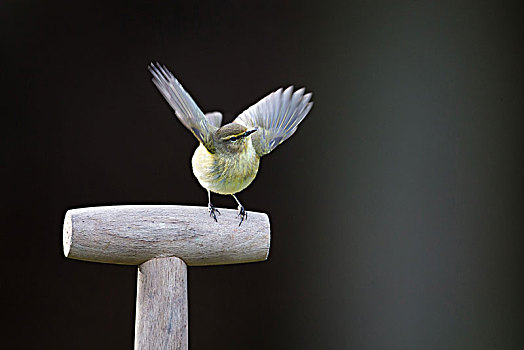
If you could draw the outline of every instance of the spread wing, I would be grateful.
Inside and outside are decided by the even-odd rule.
[[[304,88],[298,90],[293,93],[293,87],[291,86],[284,90],[280,89],[270,94],[240,114],[233,122],[239,124],[243,125],[248,128],[255,128],[259,129],[251,136],[253,144],[258,155],[261,156],[269,153],[292,135],[296,130],[299,124],[305,117],[311,109],[313,104],[310,100],[312,95],[311,93],[304,94],[305,90]]]
[[[173,109],[176,115],[185,127],[189,129],[202,144],[211,152],[215,153],[215,147],[213,142],[212,135],[218,128],[208,122],[207,118],[191,97],[167,68],[158,63],[154,64],[152,63],[148,68],[153,76],[152,80],[158,89]]]

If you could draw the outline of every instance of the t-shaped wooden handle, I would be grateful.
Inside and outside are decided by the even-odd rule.
[[[96,262],[135,265],[139,265],[136,321],[135,328],[135,349],[187,349],[188,332],[187,321],[187,277],[186,264],[196,266],[243,263],[267,260],[270,246],[270,226],[268,216],[262,213],[250,212],[247,220],[239,227],[236,210],[220,209],[219,223],[211,219],[205,207],[176,206],[171,205],[128,205],[85,208],[69,210],[65,215],[63,231],[63,245],[65,257]]]

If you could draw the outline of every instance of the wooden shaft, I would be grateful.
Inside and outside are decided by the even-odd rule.
[[[266,260],[269,253],[270,243],[270,225],[268,215],[249,211],[249,217],[240,225],[236,210],[220,209],[221,214],[216,222],[210,217],[207,207],[200,207],[165,205],[126,205],[73,209],[68,211],[65,216],[63,232],[63,245],[65,257],[96,262],[138,265],[154,258],[174,256],[181,258],[188,265],[212,265],[242,263]]]
[[[174,257],[153,259],[140,265],[138,269],[138,278],[135,331],[135,350],[158,349],[172,349],[183,350],[188,349],[188,313],[187,290],[187,266],[181,259]]]

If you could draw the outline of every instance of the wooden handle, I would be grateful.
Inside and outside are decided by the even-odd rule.
[[[154,259],[139,265],[138,277],[136,309],[135,336],[135,350],[169,349],[188,350],[188,313],[187,290],[187,268],[185,262],[175,257]]]
[[[138,265],[154,258],[169,257],[175,256],[183,260],[188,265],[198,266],[254,262],[266,260],[269,253],[270,243],[270,225],[268,216],[264,213],[250,212],[247,220],[239,227],[239,221],[236,210],[219,209],[222,215],[218,216],[218,224],[209,215],[207,207],[199,207],[168,205],[128,205],[85,208],[69,210],[65,215],[63,231],[63,245],[65,257],[96,262],[134,265]]]

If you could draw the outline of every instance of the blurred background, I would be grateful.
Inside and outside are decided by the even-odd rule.
[[[272,245],[269,260],[262,263],[189,269],[190,349],[524,349],[523,209],[524,17],[518,2],[338,1],[58,1],[8,0],[0,2],[0,27],[2,104],[1,175],[3,179],[0,244],[3,262],[2,292],[3,344],[6,348],[77,349],[128,349],[133,346],[136,281],[136,267],[98,264],[65,259],[62,252],[62,221],[67,208],[119,204],[168,204],[207,205],[207,195],[192,175],[190,160],[197,141],[180,123],[151,82],[146,66],[156,60],[168,65],[204,111],[221,110],[227,122],[274,89],[292,84],[313,92],[314,108],[291,139],[262,161],[258,179],[238,196],[248,211],[268,212],[272,226]],[[236,208],[233,198],[214,196],[215,206]]]

